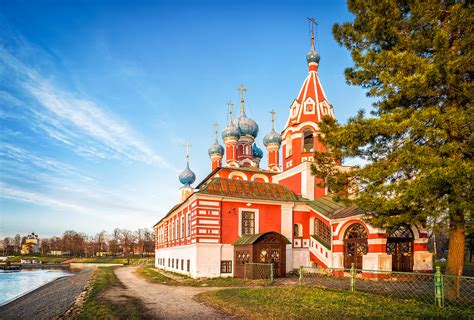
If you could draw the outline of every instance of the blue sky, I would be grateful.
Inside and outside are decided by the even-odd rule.
[[[258,143],[262,148],[262,138],[270,129],[270,111],[273,107],[277,113],[276,127],[281,131],[293,101],[307,73],[305,55],[309,48],[308,16],[314,16],[318,22],[317,49],[321,55],[319,74],[329,100],[334,106],[337,119],[343,123],[360,108],[369,108],[370,102],[361,88],[347,86],[342,71],[352,64],[349,53],[334,41],[331,32],[333,23],[351,20],[344,1],[129,1],[26,1],[0,0],[0,152],[0,237],[33,231],[43,236],[57,235],[68,229],[94,234],[104,229],[151,227],[178,199],[180,183],[176,177],[185,166],[183,142],[191,142],[191,167],[197,175],[197,182],[210,172],[207,150],[213,139],[213,123],[226,124],[227,100],[238,101],[238,85],[243,82],[247,88],[247,114],[256,120],[260,127]]]

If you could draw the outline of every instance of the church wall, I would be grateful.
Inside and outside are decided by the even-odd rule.
[[[295,193],[299,195],[301,195],[301,173],[297,173],[293,175],[282,179],[278,181],[278,183],[283,185]]]
[[[248,207],[246,202],[240,202],[224,201],[222,204],[222,243],[234,243],[239,237],[239,211],[246,210],[254,211],[258,212],[258,228],[257,233],[269,231],[275,231],[281,233],[281,205],[275,204],[256,204],[249,201],[252,204]],[[256,226],[257,228],[257,221]]]

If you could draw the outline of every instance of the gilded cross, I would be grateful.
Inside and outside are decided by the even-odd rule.
[[[273,108],[271,112],[270,112],[272,116],[272,129],[274,129],[275,116],[275,112]]]
[[[228,101],[227,104],[228,108],[229,120],[229,125],[230,125],[232,121],[233,109],[234,103],[233,105],[232,101]]]
[[[214,137],[216,142],[218,138],[217,139],[218,135],[218,126],[219,126],[217,122],[216,122],[213,124],[214,128]]]
[[[240,91],[241,103],[241,109],[240,111],[242,115],[244,112],[244,92],[248,90],[244,87],[244,86],[242,83],[238,89]]]
[[[310,25],[311,31],[311,49],[314,50],[315,41],[314,30],[315,25],[318,25],[315,20],[314,17],[308,18],[310,17],[306,18],[309,20],[311,27]]]
[[[184,146],[186,150],[186,158],[189,158],[189,150],[192,145],[190,143],[186,142],[185,144],[184,142]]]

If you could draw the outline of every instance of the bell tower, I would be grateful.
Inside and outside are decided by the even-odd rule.
[[[273,180],[285,185],[297,194],[301,194],[304,198],[314,199],[326,194],[327,190],[316,186],[315,178],[311,174],[311,165],[315,151],[325,151],[327,147],[318,140],[317,136],[320,132],[319,124],[325,116],[334,117],[333,107],[329,103],[319,78],[318,71],[320,59],[320,55],[315,49],[315,43],[314,30],[316,23],[314,18],[308,18],[311,28],[311,40],[310,49],[306,56],[308,68],[308,73],[296,98],[291,104],[288,119],[282,132],[282,162],[283,172],[279,175],[274,177]]]

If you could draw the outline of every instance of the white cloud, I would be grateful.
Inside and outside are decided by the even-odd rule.
[[[21,78],[21,85],[30,96],[34,97],[45,110],[38,112],[32,109],[32,114],[35,118],[36,126],[53,138],[68,145],[76,145],[78,153],[90,156],[94,155],[100,158],[108,157],[113,158],[126,158],[151,164],[157,164],[166,168],[174,168],[140,139],[136,135],[125,123],[90,99],[79,97],[75,97],[70,93],[55,86],[45,78],[21,62],[5,50],[0,47],[0,60],[14,70]]]

